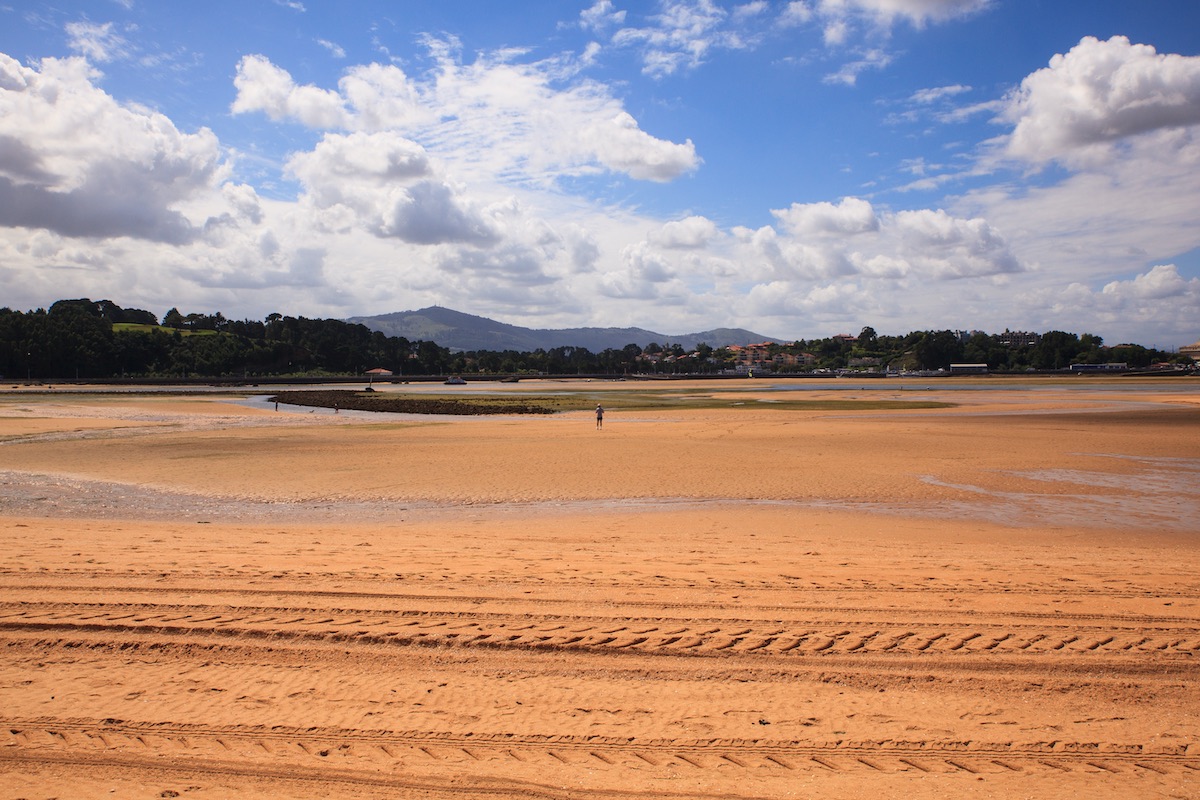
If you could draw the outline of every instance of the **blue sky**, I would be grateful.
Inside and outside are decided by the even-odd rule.
[[[23,310],[80,295],[163,313],[169,308],[259,319],[270,313],[346,317],[441,305],[530,327],[641,326],[672,334],[733,325],[784,339],[821,337],[870,325],[882,334],[924,329],[1062,329],[1172,349],[1200,338],[1200,5],[1192,0],[1061,2],[1017,0],[751,0],[747,2],[320,2],[316,0],[0,2],[0,304]]]

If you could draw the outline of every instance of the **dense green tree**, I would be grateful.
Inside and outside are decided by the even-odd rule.
[[[1013,351],[1001,344],[995,336],[990,336],[984,333],[978,332],[970,337],[963,347],[963,361],[970,363],[986,363],[990,370],[1006,370],[1010,368],[1010,355]]]
[[[1140,345],[1132,344],[1120,344],[1110,349],[1107,353],[1107,361],[1125,363],[1132,368],[1146,368],[1156,361],[1156,352]]]
[[[416,364],[419,374],[445,374],[448,370],[449,360],[449,352],[433,342],[420,341],[416,349]]]
[[[1051,331],[1042,335],[1041,339],[1032,349],[1030,361],[1034,368],[1042,370],[1056,370],[1068,368],[1071,363],[1075,363],[1081,349],[1079,337],[1074,334],[1061,331]]]
[[[156,316],[150,311],[139,309],[124,309],[123,316],[123,322],[135,324],[155,326],[159,324]]]
[[[733,351],[700,343],[691,354],[678,344],[627,345],[594,353],[585,348],[567,346],[524,353],[511,350],[454,353],[432,342],[413,342],[339,320],[269,315],[262,321],[226,319],[221,312],[182,314],[174,307],[163,317],[164,329],[154,326],[154,314],[136,309],[124,309],[109,300],[59,300],[47,310],[39,309],[24,313],[0,308],[0,375],[41,379],[178,376],[231,377],[304,374],[360,375],[369,368],[384,367],[399,375],[478,373],[631,374],[652,369],[674,373],[701,374],[733,367]],[[874,357],[894,368],[940,369],[958,361],[987,364],[992,371],[1062,370],[1075,363],[1125,362],[1135,369],[1178,356],[1129,344],[1107,349],[1098,335],[1050,331],[1034,346],[1009,347],[998,336],[976,333],[964,342],[952,331],[915,331],[903,336],[884,336],[865,326],[856,340],[834,337],[767,346],[761,361],[779,363],[783,357],[813,353],[820,369],[844,368],[850,358]],[[121,323],[136,323],[143,327],[125,328]]]
[[[112,323],[105,318],[98,303],[85,299],[58,301],[52,305],[47,313],[38,349],[43,359],[42,378],[91,378],[106,377],[112,374],[113,342]]]
[[[948,369],[951,363],[961,361],[963,354],[963,348],[957,335],[951,331],[945,330],[936,332],[928,332],[915,344],[914,353],[919,367],[926,370]]]
[[[171,365],[171,353],[174,336],[161,330],[141,331],[126,330],[114,332],[114,374],[119,377],[138,376],[150,376],[169,373]]]

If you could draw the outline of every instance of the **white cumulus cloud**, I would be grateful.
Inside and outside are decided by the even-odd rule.
[[[661,247],[676,249],[693,249],[705,247],[720,234],[714,222],[704,217],[693,215],[680,220],[672,221],[664,224],[660,230],[652,234],[652,240]]]
[[[418,83],[393,66],[368,65],[349,70],[335,90],[295,84],[289,73],[259,55],[242,58],[235,81],[238,93],[232,107],[233,113],[263,112],[273,119],[292,119],[314,128],[332,130],[398,131],[418,142],[464,174],[473,170],[490,177],[546,183],[561,177],[609,170],[642,180],[669,181],[695,169],[700,162],[692,142],[673,143],[647,134],[602,84],[579,80],[563,88],[556,85],[564,73],[561,62],[514,63],[507,53],[481,57],[469,66],[456,62],[450,43],[433,43],[439,64],[435,73]]]
[[[825,236],[829,235],[844,236],[878,230],[880,223],[870,202],[859,198],[849,197],[836,204],[825,202],[794,204],[788,209],[773,212],[789,231],[801,237]]]
[[[287,71],[271,63],[266,57],[259,55],[247,55],[239,62],[234,83],[238,93],[231,107],[233,114],[260,111],[273,120],[293,119],[313,128],[342,128],[348,125],[348,116],[341,97],[335,92],[314,87],[296,85]]]
[[[1150,346],[1169,347],[1189,343],[1173,340],[1178,331],[1195,331],[1200,314],[1200,278],[1184,278],[1174,264],[1156,265],[1129,279],[1111,281],[1098,291],[1081,282],[1037,293],[1027,293],[1016,299],[1028,307],[1030,313],[1043,315],[1047,324],[1060,329],[1096,332],[1116,328],[1126,331],[1136,331],[1136,336],[1116,341],[1105,341],[1109,345],[1130,341]]]
[[[1041,167],[1053,161],[1066,173],[1033,187],[1021,181],[995,181],[987,188],[970,191],[951,205],[956,213],[985,218],[1011,235],[1018,258],[1036,266],[1048,294],[1052,283],[1076,285],[1089,293],[1151,263],[1170,260],[1200,245],[1200,234],[1193,223],[1200,195],[1200,58],[1158,53],[1154,48],[1116,36],[1106,41],[1086,37],[1069,52],[1052,57],[1049,66],[1030,74],[1006,100],[1001,120],[1013,126],[1010,134],[1000,137],[980,162],[985,169]],[[1117,295],[1111,292],[1106,302],[1111,306]]]
[[[327,134],[312,152],[295,154],[287,166],[306,188],[305,198],[319,209],[347,212],[369,231],[383,237],[395,237],[414,244],[434,244],[454,242],[485,245],[497,242],[500,236],[485,211],[458,189],[433,173],[427,154],[419,145],[391,132],[361,133],[345,134]]]
[[[1122,302],[1129,301],[1161,300],[1173,297],[1190,297],[1193,303],[1200,302],[1200,279],[1194,278],[1189,280],[1180,275],[1176,266],[1172,264],[1155,266],[1145,273],[1137,275],[1131,281],[1114,281],[1105,285],[1102,291],[1104,295]]]
[[[180,210],[181,204],[212,191],[225,175],[217,138],[206,128],[192,134],[180,132],[166,116],[142,108],[123,106],[92,84],[97,75],[83,59],[44,59],[38,68],[23,67],[7,55],[0,54],[0,226],[46,228],[70,236],[112,237],[125,236],[181,243],[188,241],[196,234],[195,224]]]
[[[735,237],[747,247],[753,275],[770,280],[827,280],[859,274],[880,279],[898,279],[913,276],[937,280],[988,277],[1024,271],[1025,267],[1013,253],[1006,239],[983,218],[958,218],[942,210],[927,209],[880,213],[866,199],[846,198],[837,204],[825,203],[795,204],[787,209],[773,211],[783,227],[782,233],[769,226],[753,231],[743,228],[734,229]]]
[[[1157,130],[1200,125],[1200,57],[1158,53],[1151,45],[1133,44],[1124,36],[1115,36],[1105,42],[1088,36],[1066,54],[1054,55],[1048,66],[1027,76],[1009,98],[1001,118],[1015,125],[1006,146],[1007,155],[1034,163],[1058,160],[1070,163],[1108,153],[1108,144],[1130,136]]]

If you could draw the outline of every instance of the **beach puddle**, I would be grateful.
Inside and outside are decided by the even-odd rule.
[[[1105,454],[1086,454],[1097,457],[1120,459],[1134,468],[1119,472],[1107,472],[1056,468],[1005,473],[1016,477],[1058,486],[1076,486],[1086,489],[1101,489],[1105,492],[1052,493],[1010,492],[971,485],[948,483],[931,476],[922,477],[924,483],[976,494],[980,501],[946,501],[934,515],[941,517],[961,516],[1020,526],[1039,524],[1074,525],[1085,523],[1090,527],[1114,528],[1147,528],[1165,531],[1198,531],[1197,520],[1200,516],[1200,459],[1134,457]]]

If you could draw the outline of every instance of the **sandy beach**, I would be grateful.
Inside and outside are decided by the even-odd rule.
[[[189,396],[8,389],[0,406],[0,797],[680,798],[1197,797],[1200,780],[1200,381],[978,381],[848,387],[827,381],[800,388],[750,381],[657,384],[658,406],[623,409],[620,394],[647,390],[644,383],[527,382],[458,387],[463,393],[585,392],[610,408],[599,431],[589,411],[546,416],[426,417],[287,408],[220,392]],[[879,400],[949,402],[945,408],[883,408]],[[432,394],[448,387],[410,385],[383,390]],[[820,400],[864,401],[824,410]]]

